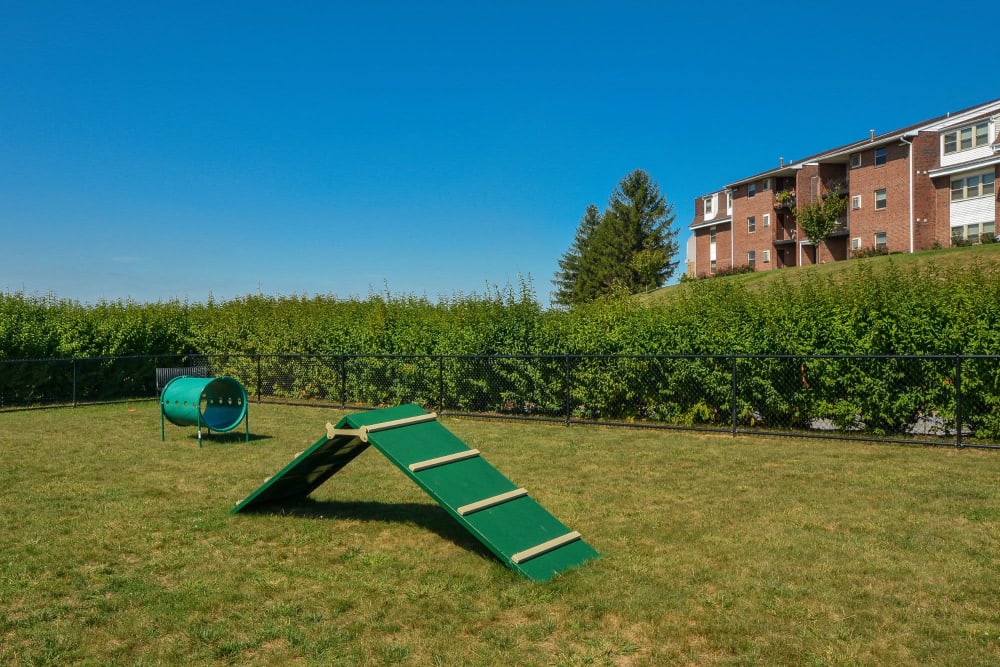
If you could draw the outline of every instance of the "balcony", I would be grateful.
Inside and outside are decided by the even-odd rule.
[[[850,232],[848,223],[845,221],[838,221],[833,230],[830,234],[830,237],[844,236],[849,235],[849,231]]]
[[[787,225],[779,224],[774,227],[774,235],[773,244],[777,246],[780,245],[794,243],[797,239],[797,230],[795,225]]]
[[[795,190],[782,190],[775,193],[774,200],[774,208],[777,210],[784,210],[793,211],[796,206]]]

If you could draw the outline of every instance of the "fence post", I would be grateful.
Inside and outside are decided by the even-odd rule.
[[[732,434],[735,438],[737,434],[737,359],[735,352],[732,356],[732,378],[731,413],[731,420]]]
[[[962,390],[961,386],[962,374],[962,354],[956,354],[955,359],[955,379],[954,383],[956,395],[956,446],[959,450],[963,447],[962,434],[963,426],[962,403]]]
[[[444,354],[438,354],[438,412],[442,414],[444,413],[444,390],[443,367]]]
[[[567,427],[570,426],[571,420],[571,364],[570,355],[566,354],[564,358],[565,360],[565,392],[564,396],[565,410],[565,423]]]
[[[261,355],[257,353],[257,367],[256,388],[258,400],[259,405],[262,401],[262,364]]]
[[[340,365],[340,395],[341,409],[346,409],[346,355],[339,355]]]

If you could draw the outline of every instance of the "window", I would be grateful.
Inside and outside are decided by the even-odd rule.
[[[714,211],[714,197],[705,197],[704,200],[704,213],[705,217],[709,217],[713,215]]]
[[[764,191],[770,190],[770,179],[765,179],[763,180],[761,190]]]
[[[747,227],[748,233],[753,233],[756,229],[756,222],[754,216],[750,216],[747,220]]]
[[[850,155],[850,164],[851,168],[858,168],[862,166],[862,158],[861,153],[855,153]]]
[[[875,197],[875,210],[881,210],[887,208],[887,193],[886,189],[880,189],[875,191],[874,195]]]
[[[875,234],[875,246],[876,250],[885,250],[887,247],[887,236],[885,232],[880,232]]]
[[[714,226],[710,228],[710,243],[714,245],[717,241],[717,228]]]
[[[887,149],[884,147],[875,149],[875,157],[874,162],[875,166],[881,166],[886,164],[887,160]]]
[[[733,203],[733,191],[727,191],[727,213],[732,213]]]
[[[754,197],[756,192],[756,183],[749,183],[748,186],[748,197]]]
[[[851,206],[852,210],[860,210],[862,207],[862,195],[854,195],[851,199]]]
[[[770,250],[764,250],[762,253],[762,262],[765,263],[770,263]]]
[[[770,225],[770,214],[763,214],[762,219],[762,227],[767,229]]]
[[[943,138],[943,146],[944,154],[949,154],[984,146],[988,144],[988,121],[983,121],[973,126],[969,126],[952,132],[946,133]]]
[[[862,240],[859,236],[851,239],[851,247],[852,251],[857,251],[861,250],[862,244]]]
[[[752,250],[747,253],[747,265],[751,268],[755,268],[756,262],[756,252]]]
[[[710,261],[710,272],[714,275],[717,271],[717,260],[714,259]]]
[[[995,175],[992,171],[960,178],[952,179],[951,184],[951,200],[955,201],[983,196],[991,195],[995,193]]]
[[[986,235],[995,236],[995,222],[984,222],[957,226],[952,228],[952,235],[953,245],[956,241],[963,242],[974,243],[980,240],[981,236]]]

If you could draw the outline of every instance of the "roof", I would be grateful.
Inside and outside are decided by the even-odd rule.
[[[838,147],[824,151],[794,162],[731,182],[724,187],[730,188],[766,178],[792,174],[806,164],[843,157],[863,149],[893,143],[907,136],[914,136],[921,131],[940,131],[950,126],[961,124],[977,116],[994,111],[1000,111],[1000,99],[995,100],[954,112],[882,134],[873,136]]]

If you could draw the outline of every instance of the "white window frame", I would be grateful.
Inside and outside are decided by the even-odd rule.
[[[749,216],[747,219],[747,233],[756,233],[756,216]]]
[[[733,191],[729,190],[726,194],[727,194],[727,214],[730,215],[732,214],[733,206]]]
[[[984,120],[971,125],[959,128],[955,130],[942,135],[942,155],[949,155],[981,147],[989,144],[989,120]],[[964,139],[963,134],[968,132],[968,139],[969,145],[963,146]],[[949,144],[953,147],[948,149]],[[982,128],[983,133],[979,132]]]
[[[860,168],[862,165],[862,153],[855,153],[850,155],[850,164],[851,168]]]
[[[993,170],[971,174],[961,177],[952,179],[950,183],[951,189],[951,201],[959,201],[991,196],[995,194],[995,174]],[[969,194],[969,183],[974,180],[976,181],[976,190],[975,194]],[[956,189],[956,184],[960,185]]]
[[[763,180],[761,189],[762,191],[766,191],[770,190],[770,179],[769,178]]]
[[[710,244],[717,244],[717,226],[712,226],[709,231],[710,231]]]
[[[750,250],[747,254],[747,264],[751,269],[756,267],[756,250]]]
[[[711,260],[710,261],[710,273],[713,274],[717,273],[717,260],[713,259]]]
[[[873,163],[875,167],[884,166],[887,162],[888,157],[887,154],[887,147],[880,147],[875,149],[874,154],[874,158]]]
[[[887,189],[885,188],[875,190],[874,198],[875,203],[874,206],[875,210],[885,210],[887,207]],[[880,192],[881,194],[881,200],[880,197]]]
[[[876,232],[874,235],[874,246],[876,250],[883,249],[887,249],[887,232]]]
[[[770,263],[770,250],[763,250],[762,253],[762,263]]]
[[[952,238],[957,237],[963,240],[974,242],[981,240],[982,235],[987,234],[996,234],[996,223],[992,221],[989,222],[973,223],[952,227]]]
[[[748,198],[751,198],[755,196],[756,192],[756,182],[752,182],[748,184]]]
[[[851,210],[860,210],[862,207],[862,195],[854,195],[851,199]]]
[[[861,250],[862,246],[862,241],[861,237],[856,237],[851,239],[851,247],[852,251],[857,251]]]
[[[707,218],[714,217],[715,213],[714,206],[714,196],[703,197],[704,203],[703,202],[704,210],[704,217]]]
[[[769,213],[766,213],[762,215],[762,228],[768,228],[770,225],[770,217],[771,217]]]

